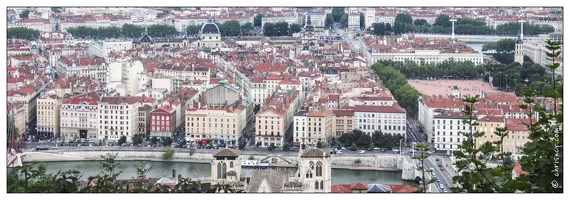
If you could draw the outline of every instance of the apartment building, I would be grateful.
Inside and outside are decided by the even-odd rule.
[[[8,24],[8,28],[19,27],[21,27],[33,29],[37,30],[41,32],[48,32],[52,31],[52,27],[50,22],[48,21],[50,20],[42,19],[20,19]]]
[[[240,89],[226,83],[228,81],[220,81],[220,84],[212,88],[207,89],[199,96],[199,100],[186,110],[185,119],[186,126],[185,126],[186,139],[205,145],[212,141],[216,144],[237,145],[237,142],[245,129],[248,122],[253,119],[253,104],[249,99],[244,99]]]
[[[56,69],[59,75],[65,74],[67,76],[78,76],[76,77],[88,76],[92,79],[99,81],[103,86],[107,83],[106,76],[107,71],[109,65],[101,58],[94,56],[73,54],[66,56],[61,56],[57,63]]]
[[[294,142],[300,142],[300,146],[305,145],[309,147],[316,147],[319,140],[324,147],[331,144],[331,140],[334,136],[332,123],[333,119],[333,112],[334,111],[318,107],[308,108],[308,111],[301,111],[295,114],[294,119],[295,119],[294,130]]]
[[[176,128],[176,111],[174,108],[167,106],[163,106],[163,107],[155,109],[150,112],[150,137],[172,137]]]
[[[524,154],[521,149],[526,143],[530,141],[528,137],[530,133],[528,129],[525,124],[529,124],[531,123],[530,119],[511,118],[507,118],[505,121],[505,127],[506,125],[508,135],[504,138],[503,145],[503,152],[511,152],[512,154],[513,160],[518,161]]]
[[[26,115],[25,109],[23,104],[9,103],[7,105],[8,117],[9,119],[13,119],[14,126],[18,131],[18,132],[21,136],[24,131],[25,131],[26,127],[25,119]],[[13,122],[8,122],[11,123]]]
[[[36,111],[37,104],[36,104],[38,93],[32,88],[28,87],[20,90],[14,90],[8,91],[7,98],[7,103],[21,104],[24,106],[25,114],[24,120],[25,124],[25,129],[20,130],[20,132],[28,132],[30,128],[34,128],[32,122],[36,120],[37,112]],[[30,131],[32,132],[36,130]]]
[[[37,127],[36,127],[38,135],[49,138],[58,137],[60,136],[60,114],[59,109],[60,111],[61,98],[59,98],[55,95],[49,95],[45,94],[37,97]]]
[[[381,131],[385,134],[399,134],[406,137],[406,110],[398,105],[396,106],[386,106],[364,105],[354,105],[354,129],[358,129],[371,136],[377,130]]]
[[[437,151],[451,154],[452,152],[462,149],[458,146],[461,145],[463,141],[467,139],[462,133],[469,132],[469,125],[464,124],[462,120],[470,118],[461,112],[455,112],[447,110],[436,110],[437,114],[433,117],[434,122],[435,138],[434,146]],[[473,131],[475,131],[475,127],[472,127]]]
[[[102,97],[98,105],[99,114],[98,112],[99,126],[97,140],[118,141],[122,136],[126,136],[127,141],[132,141],[132,137],[136,131],[138,111],[138,101],[140,97],[125,97],[115,96],[111,97]]]
[[[144,67],[141,61],[134,61],[129,58],[127,59],[118,59],[114,61],[109,64],[108,70],[106,70],[106,83],[105,87],[110,90],[115,89],[118,94],[122,96],[135,95],[138,91],[146,86],[146,81],[138,79],[138,75],[144,71]]]
[[[299,90],[285,90],[279,89],[264,101],[266,102],[255,116],[256,127],[255,128],[256,140],[261,146],[266,147],[272,143],[276,146],[281,146],[284,141],[285,135],[293,123],[294,118],[293,117],[298,108],[299,96]]]
[[[501,139],[494,133],[497,128],[505,127],[505,120],[503,116],[487,115],[485,116],[481,116],[476,120],[479,124],[479,126],[477,126],[477,131],[482,132],[484,132],[484,135],[477,140],[475,145],[476,147],[477,148],[482,145],[486,142],[495,142]]]
[[[89,93],[76,96],[62,100],[60,111],[60,138],[66,141],[81,140],[88,140],[97,141],[97,134],[99,121],[98,116],[98,110],[99,96],[95,93]]]
[[[357,13],[350,13],[352,14],[348,14],[348,30],[351,30],[356,31],[360,30],[360,15]]]
[[[246,110],[244,105],[233,106],[232,105],[221,108],[210,108],[206,105],[202,106],[202,102],[198,102],[196,107],[189,108],[186,110],[185,131],[187,140],[197,143],[201,145],[206,145],[212,141],[216,144],[224,143],[227,145],[237,145],[237,141],[240,137],[242,131],[245,127]]]
[[[112,52],[120,52],[130,50],[133,46],[133,40],[121,39],[112,38],[114,39],[109,39],[98,41],[94,41],[90,43],[89,49],[89,53],[90,55],[94,55],[98,57],[104,58],[108,57],[108,54]]]
[[[137,134],[139,134],[143,136],[143,137],[147,137],[150,136],[150,129],[151,131],[150,122],[150,112],[152,109],[152,107],[148,105],[143,105],[145,106],[140,106],[138,109],[138,119]]]
[[[335,139],[336,138],[338,138],[344,133],[350,132],[354,130],[353,123],[354,125],[354,109],[342,109],[340,110],[333,110],[333,115],[332,124]]]
[[[434,96],[425,96],[418,98],[418,120],[430,143],[435,143],[435,134],[434,121],[433,121],[436,109],[450,110],[454,112],[460,112],[463,108],[464,103],[462,102],[460,98],[447,97],[443,97],[442,95],[437,96],[433,95]]]

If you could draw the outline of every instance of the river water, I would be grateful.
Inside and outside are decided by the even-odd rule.
[[[362,181],[367,183],[390,184],[414,184],[410,181],[405,181],[401,179],[402,171],[386,171],[364,170],[332,169],[332,184],[349,184],[355,182]],[[182,175],[182,177],[193,177],[195,173],[198,177],[210,176],[210,165],[202,163],[167,162],[157,162],[147,161],[146,165],[153,168],[146,176],[150,178],[156,178],[164,176],[172,177],[172,168],[176,169],[176,173]],[[56,174],[58,170],[66,171],[72,169],[76,169],[83,173],[81,180],[86,180],[90,176],[94,176],[103,171],[101,167],[100,161],[81,161],[79,162],[51,162],[47,163],[47,172]],[[117,171],[122,171],[118,179],[126,179],[136,177],[136,167],[142,162],[138,161],[120,161],[120,165],[117,167]],[[250,176],[253,168],[242,168],[243,176]],[[291,177],[295,173],[297,168],[283,168],[289,171]]]

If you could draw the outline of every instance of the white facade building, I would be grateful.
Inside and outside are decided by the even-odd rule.
[[[99,57],[106,58],[109,53],[112,52],[120,52],[124,51],[129,50],[131,49],[133,44],[132,40],[131,40],[109,39],[108,40],[100,41],[94,41],[90,43],[89,52],[90,55],[94,55]]]
[[[64,99],[60,108],[60,115],[61,139],[68,141],[71,141],[75,139],[82,140],[86,139],[96,141],[99,121],[98,118],[98,97],[91,97],[87,95],[81,95],[68,99]]]
[[[123,96],[131,95],[135,95],[138,90],[143,89],[142,85],[147,83],[143,83],[141,82],[145,80],[140,80],[137,75],[141,73],[145,70],[141,61],[133,61],[129,59],[125,59],[123,60],[116,60],[110,64],[107,73],[107,81],[106,89],[116,89],[119,94]]]
[[[138,122],[138,108],[137,104],[140,97],[121,97],[116,96],[112,97],[103,97],[98,104],[98,119],[100,120],[97,138],[99,140],[105,140],[118,141],[122,136],[126,136],[127,141],[132,141],[132,136],[136,133]]]
[[[386,134],[393,134],[391,135],[400,134],[406,138],[406,110],[400,107],[392,106],[361,105],[355,105],[354,112],[354,128],[362,131],[372,136],[375,130],[379,130]]]
[[[462,120],[470,117],[460,112],[453,112],[447,111],[439,115],[434,116],[435,139],[434,146],[437,151],[444,151],[451,154],[452,151],[460,150],[459,146],[463,141],[467,139],[461,132],[469,132],[469,125],[464,124]],[[472,128],[475,129],[475,127]]]

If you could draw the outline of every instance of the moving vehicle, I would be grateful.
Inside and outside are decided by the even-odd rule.
[[[245,160],[244,162],[243,160],[241,166],[244,167],[270,167],[270,163],[266,162],[263,162],[255,160]]]
[[[40,151],[41,150],[47,150],[50,148],[48,146],[44,145],[40,145],[36,147],[36,150]]]

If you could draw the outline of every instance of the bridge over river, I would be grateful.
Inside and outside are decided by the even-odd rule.
[[[459,41],[467,43],[479,43],[492,42],[496,42],[502,39],[517,39],[517,36],[509,36],[487,35],[457,35],[456,33],[455,38]],[[415,37],[430,38],[447,38],[447,39],[451,38],[451,34],[414,34]],[[525,36],[525,38],[530,39],[540,39],[540,37],[529,37]]]

